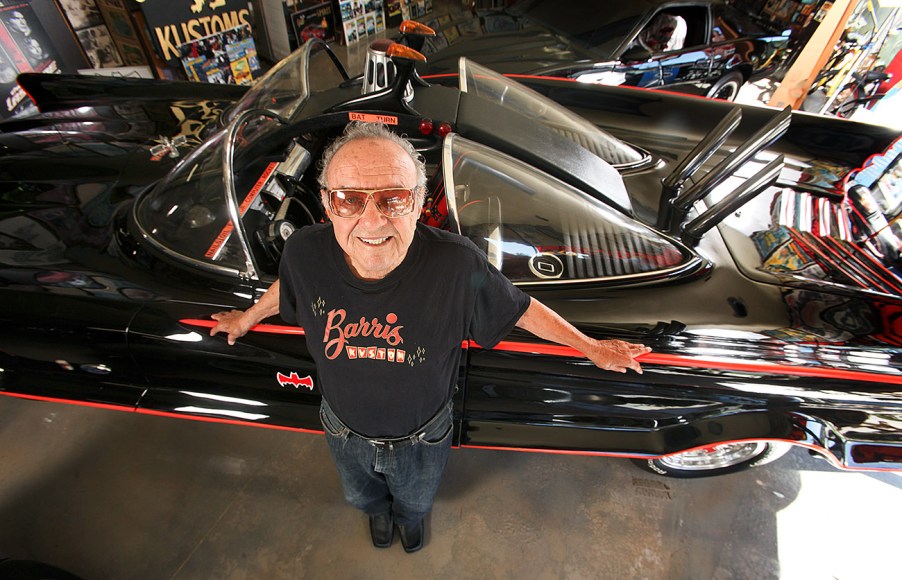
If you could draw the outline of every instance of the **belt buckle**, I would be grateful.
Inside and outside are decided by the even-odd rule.
[[[384,449],[393,450],[395,443],[398,443],[399,441],[386,440],[380,439],[368,439],[368,442],[374,447],[378,449]]]
[[[379,449],[383,449],[394,450],[395,447],[402,447],[422,440],[425,436],[425,432],[421,432],[407,437],[396,439],[387,440],[381,439],[368,439],[370,444]]]

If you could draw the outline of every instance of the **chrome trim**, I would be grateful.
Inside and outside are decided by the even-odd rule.
[[[452,193],[454,192],[453,169],[453,160],[451,150],[451,144],[454,137],[454,133],[450,133],[444,140],[442,154],[442,164],[443,178],[446,185],[445,194],[445,198],[448,210],[449,223],[456,231],[457,235],[462,235],[459,221],[457,219],[458,212],[456,205],[456,196]]]
[[[647,150],[632,143],[625,141],[622,142],[637,152],[641,154],[641,159],[631,163],[612,163],[605,161],[621,173],[625,172],[629,172],[642,169],[654,162],[654,156]]]
[[[240,214],[232,171],[234,151],[234,143],[238,129],[250,118],[256,116],[271,118],[284,125],[285,121],[278,115],[269,111],[251,109],[241,114],[230,126],[226,135],[226,140],[223,147],[223,164],[222,169],[227,208],[233,225],[233,231],[237,236],[245,256],[245,270],[242,276],[251,280],[259,280],[257,267],[246,236]]]
[[[239,269],[214,264],[189,257],[175,251],[164,245],[144,230],[137,219],[134,219],[135,226],[140,231],[138,232],[145,241],[168,256],[202,270],[220,274],[226,274],[238,277],[242,277],[242,273]],[[134,216],[134,208],[137,204],[133,204],[133,218]]]
[[[534,276],[543,280],[554,280],[558,279],[563,275],[564,265],[562,260],[553,253],[545,252],[541,252],[530,257],[527,264],[529,269]],[[553,270],[547,273],[541,269],[541,259],[545,259],[553,265]]]
[[[676,469],[688,471],[703,471],[721,469],[736,465],[754,458],[764,453],[767,448],[768,443],[760,441],[732,443],[717,445],[710,449],[699,449],[659,458],[658,460],[662,465]]]
[[[661,278],[675,278],[695,271],[704,266],[707,261],[693,254],[690,260],[675,267],[637,274],[633,274],[603,277],[559,280],[552,282],[546,281],[511,281],[516,286],[534,286],[552,284],[561,284],[565,285],[599,283],[597,282],[609,283],[613,282],[632,283]]]
[[[147,193],[146,191],[131,207],[132,220],[140,236],[152,246],[166,255],[178,261],[184,262],[194,267],[214,273],[225,274],[241,277],[242,273],[238,269],[195,259],[170,248],[161,242],[145,229],[137,215],[138,207],[143,201]],[[220,131],[214,136],[202,143],[186,157],[182,159],[156,187],[164,187],[168,182],[170,177],[178,172],[182,164],[189,164],[199,157],[209,148],[214,146],[224,136],[224,132]]]

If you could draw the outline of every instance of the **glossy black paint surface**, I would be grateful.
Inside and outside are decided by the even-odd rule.
[[[421,68],[424,74],[456,74],[458,58],[462,56],[502,73],[561,77],[605,84],[668,90],[703,96],[725,97],[719,91],[726,79],[735,77],[739,84],[771,74],[780,66],[788,51],[788,38],[777,31],[767,31],[752,23],[749,16],[719,1],[703,0],[684,2],[658,0],[626,3],[601,9],[591,2],[558,3],[526,0],[502,10],[479,11],[439,27],[435,38],[426,39],[424,49],[429,61]],[[644,50],[635,40],[660,12],[680,15],[688,24],[685,42],[677,49],[653,51]]]
[[[467,346],[455,401],[457,443],[464,445],[657,457],[732,440],[785,439],[829,452],[844,466],[898,468],[901,460],[892,450],[902,447],[902,338],[892,312],[901,308],[898,294],[780,277],[743,265],[749,257],[730,243],[730,223],[705,235],[695,249],[702,266],[691,271],[634,283],[600,282],[530,286],[527,290],[592,336],[640,341],[654,348],[642,375],[608,373],[517,330],[505,341],[525,348]],[[275,279],[272,269],[252,278],[200,270],[147,243],[134,223],[133,203],[181,159],[151,154],[160,137],[189,136],[179,154],[186,155],[218,121],[222,103],[179,101],[176,109],[163,92],[150,104],[64,112],[59,101],[43,117],[4,124],[0,138],[0,306],[0,393],[114,406],[148,412],[276,427],[319,430],[317,376],[302,338],[277,319],[228,347],[223,337],[209,337],[209,315],[220,310],[249,307]],[[650,164],[622,171],[634,220],[654,225],[660,205],[661,179],[734,105],[681,96],[533,78],[528,85],[653,156]],[[766,151],[786,154],[790,168],[825,160],[853,170],[891,145],[899,133],[854,123],[794,114],[788,133]],[[306,118],[295,121],[297,134],[326,136],[338,133],[348,117],[327,109],[358,94],[359,86],[348,86],[314,95]],[[461,125],[456,88],[419,87],[411,106],[424,117]],[[742,106],[743,121],[726,146],[734,149],[775,114],[772,110]],[[512,122],[493,134],[494,145],[512,150],[527,127]],[[417,140],[432,169],[442,160],[435,136]],[[414,134],[420,117],[401,113],[399,125]],[[823,187],[817,195],[841,202],[842,192]],[[780,186],[801,186],[784,176]],[[541,150],[532,161],[542,168]],[[312,390],[300,380],[311,377]]]

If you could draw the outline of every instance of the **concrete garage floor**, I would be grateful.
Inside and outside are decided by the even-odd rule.
[[[658,478],[621,459],[455,449],[430,522],[426,548],[415,554],[405,554],[397,538],[393,547],[384,551],[371,546],[364,516],[344,504],[323,436],[132,414],[124,412],[0,397],[0,554],[54,564],[86,579],[329,578],[712,578],[869,579],[902,577],[897,557],[902,516],[902,474],[841,472],[799,449],[768,467],[723,477],[690,481]]]

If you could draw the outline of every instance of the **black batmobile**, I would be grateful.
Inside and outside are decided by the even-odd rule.
[[[564,77],[586,82],[667,90],[730,100],[735,99],[743,83],[772,75],[785,63],[790,52],[788,35],[758,25],[750,16],[721,0],[635,0],[615,3],[586,0],[522,0],[505,9],[482,11],[447,21],[433,21],[439,34],[425,40],[423,51],[430,61],[422,68],[430,74],[455,73],[459,56],[464,56],[501,73]]]
[[[898,164],[898,132],[847,121],[670,94],[547,79],[529,79],[529,87],[462,59],[458,76],[445,86],[417,76],[412,63],[420,56],[397,44],[373,53],[373,69],[393,80],[386,90],[364,92],[316,38],[281,62],[250,90],[187,83],[29,74],[18,79],[42,113],[0,124],[0,395],[297,431],[320,431],[317,373],[306,348],[303,329],[269,318],[232,346],[209,333],[212,312],[249,307],[275,280],[283,242],[292,232],[325,219],[314,176],[322,149],[351,121],[379,121],[412,139],[427,161],[430,177],[423,222],[469,236],[507,277],[591,335],[649,344],[654,350],[641,358],[645,374],[604,372],[573,351],[517,330],[492,349],[465,341],[454,413],[456,446],[626,457],[659,474],[694,476],[726,473],[765,462],[793,443],[819,453],[845,469],[902,469],[902,281],[894,219],[896,186],[879,186]],[[363,335],[348,340],[359,356],[388,357],[406,365],[414,355]]]

